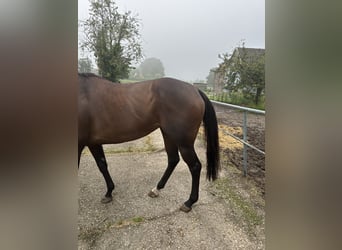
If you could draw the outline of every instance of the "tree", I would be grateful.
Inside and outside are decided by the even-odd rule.
[[[233,55],[224,54],[219,57],[224,60],[219,67],[222,71],[223,68],[225,72],[225,89],[229,90],[230,93],[241,92],[246,99],[253,101],[257,105],[259,104],[261,96],[263,95],[265,87],[265,58],[264,53],[254,53],[262,50],[251,49],[247,49],[243,46],[242,48],[239,48],[234,51]]]
[[[85,58],[80,58],[78,61],[78,70],[80,73],[84,73],[91,72],[92,68],[92,64],[91,60],[87,57]]]
[[[160,60],[156,58],[148,58],[144,60],[139,67],[139,71],[141,76],[145,79],[151,79],[163,77],[165,75],[164,71],[164,67],[161,61],[162,60]]]
[[[139,29],[140,25],[137,17],[132,16],[130,11],[120,14],[114,0],[91,0],[90,17],[82,23],[85,35],[85,39],[82,43],[82,47],[88,49],[94,53],[99,71],[100,75],[110,80],[115,82],[123,78],[127,78],[132,64],[142,58],[142,46],[141,48]]]
[[[132,68],[129,73],[129,79],[134,80],[138,80],[142,79],[141,75],[140,74],[139,68]]]

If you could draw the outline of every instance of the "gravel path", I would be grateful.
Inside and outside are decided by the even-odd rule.
[[[235,171],[237,169],[228,166],[222,171],[220,180],[210,184],[205,178],[206,171],[203,167],[200,188],[200,197],[190,213],[179,212],[179,206],[189,197],[191,186],[191,175],[185,163],[181,161],[170,178],[165,188],[159,197],[153,199],[147,196],[148,191],[155,186],[165,170],[167,159],[159,129],[148,136],[132,142],[116,145],[105,146],[105,150],[110,172],[116,185],[113,195],[113,202],[105,205],[100,203],[100,199],[105,191],[105,183],[91,155],[86,150],[82,155],[79,172],[79,215],[78,222],[79,232],[78,249],[245,249],[264,249],[264,204],[260,194],[249,179],[241,178],[241,174]],[[196,150],[204,167],[205,165],[205,151],[202,143],[199,139],[196,143]]]

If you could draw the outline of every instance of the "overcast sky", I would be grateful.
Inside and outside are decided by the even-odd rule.
[[[164,66],[166,76],[172,77],[188,81],[201,80],[205,80],[211,68],[216,67],[221,61],[218,57],[219,54],[230,52],[243,40],[245,43],[245,47],[260,48],[265,48],[265,0],[115,0],[121,12],[129,10],[138,15],[142,25],[141,32],[143,44],[142,43],[145,58],[154,57],[160,59]],[[80,20],[85,20],[88,16],[89,4],[89,0],[78,0],[78,12]]]

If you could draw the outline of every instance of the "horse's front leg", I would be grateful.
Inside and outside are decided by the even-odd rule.
[[[108,171],[108,168],[103,149],[102,145],[95,145],[91,146],[88,146],[93,156],[94,157],[98,167],[104,178],[106,183],[107,189],[107,191],[105,195],[101,200],[102,203],[107,203],[112,201],[112,191],[114,190],[115,186],[113,181]]]
[[[154,198],[159,196],[160,190],[164,188],[167,182],[175,168],[179,162],[180,160],[177,146],[162,129],[161,131],[163,136],[165,148],[168,158],[168,164],[166,169],[162,177],[155,188],[154,188],[147,194],[151,197]]]

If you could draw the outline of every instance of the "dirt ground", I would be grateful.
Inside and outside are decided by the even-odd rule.
[[[220,131],[224,133],[225,130],[242,139],[243,112],[236,110],[236,109],[224,107],[220,105],[214,104],[215,108],[220,126],[221,126]],[[250,144],[265,152],[265,116],[258,114],[248,113],[247,118],[247,139]],[[248,174],[260,188],[264,196],[265,194],[265,156],[252,149],[248,148],[247,154],[248,162]],[[243,145],[230,137],[228,137],[230,141],[227,143],[221,143],[223,152],[229,160],[229,162],[242,171],[243,171]]]
[[[158,130],[148,136],[135,141],[122,144],[105,146],[105,152],[110,171],[116,186],[113,195],[113,202],[101,205],[100,200],[105,191],[105,182],[97,168],[94,160],[87,150],[82,155],[79,172],[79,184],[78,249],[265,249],[265,204],[260,188],[251,177],[244,178],[239,169],[232,165],[226,154],[222,153],[220,178],[214,182],[209,182],[205,179],[206,169],[205,153],[203,139],[199,135],[196,145],[196,150],[203,166],[201,175],[200,192],[199,200],[188,214],[183,212],[178,209],[189,196],[191,187],[191,175],[185,163],[181,161],[158,198],[150,198],[147,194],[158,182],[166,168],[167,159],[160,131]]]

